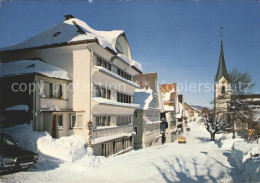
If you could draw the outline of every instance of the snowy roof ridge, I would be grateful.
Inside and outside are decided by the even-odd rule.
[[[71,79],[68,75],[67,71],[61,69],[57,67],[51,65],[39,60],[21,60],[17,61],[13,61],[11,62],[0,63],[0,68],[1,72],[0,73],[0,77],[12,76],[30,74],[40,74],[48,77],[62,79],[67,80],[71,80]]]
[[[185,102],[190,108],[199,112],[201,111],[195,108],[191,105],[190,105],[186,102]]]
[[[141,64],[137,61],[133,59],[132,58],[131,66],[135,67],[137,69],[142,72],[143,72],[143,68]]]
[[[147,89],[136,89],[134,93],[134,97],[135,101],[134,102],[140,105],[139,109],[144,109],[144,110],[149,108],[149,105],[153,98],[153,90],[149,88]]]
[[[12,46],[6,47],[1,49],[1,51],[16,50],[30,48],[34,48],[44,46],[48,46],[56,44],[66,43],[70,43],[80,41],[89,40],[93,40],[97,39],[99,43],[102,47],[112,49],[116,54],[115,44],[118,36],[125,34],[123,30],[104,31],[99,31],[92,28],[86,23],[79,19],[75,18],[71,18],[60,23],[48,29],[43,32],[32,37],[22,42]]]

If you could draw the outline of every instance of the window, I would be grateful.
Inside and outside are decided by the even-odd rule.
[[[116,51],[121,54],[123,54],[123,50],[119,42],[117,40],[116,45]]]
[[[93,89],[93,97],[100,97],[108,99],[112,98],[111,97],[111,90],[109,89],[103,88],[98,86],[94,86]]]
[[[61,99],[63,96],[63,88],[62,84],[61,84],[45,83],[44,86],[44,93],[45,97],[50,98],[56,98]]]
[[[135,126],[134,129],[136,136],[137,134],[137,126]]]
[[[50,83],[45,83],[44,86],[44,93],[45,97],[49,98],[53,98],[53,87],[52,89],[53,85]]]
[[[107,89],[103,88],[101,90],[101,96],[102,98],[106,98],[106,90]]]
[[[59,129],[63,128],[63,115],[58,115],[57,118],[58,123],[58,127]]]
[[[111,116],[98,116],[94,117],[96,118],[96,126],[110,126],[111,124]]]
[[[117,101],[120,102],[127,103],[131,103],[131,96],[129,95],[124,94],[120,93],[117,93]]]
[[[71,128],[82,128],[83,124],[82,126],[83,120],[83,115],[78,115],[80,114],[75,115],[77,114],[72,114],[71,117]]]
[[[97,66],[101,66],[102,61],[98,56],[97,59]]]
[[[117,74],[122,77],[126,79],[131,81],[132,79],[132,77],[128,74],[122,70],[118,68],[117,69]]]
[[[117,126],[120,126],[127,125],[131,124],[131,116],[130,115],[127,115],[123,116],[117,116]]]
[[[97,66],[101,66],[111,71],[111,64],[108,62],[104,60],[99,57],[97,57],[96,64]]]
[[[71,118],[71,128],[77,127],[76,126],[76,115],[72,115]]]
[[[107,93],[106,98],[109,99],[111,98],[111,90],[107,89]]]
[[[138,116],[138,114],[136,110],[134,113],[134,118],[137,118]]]
[[[99,86],[94,86],[93,91],[93,96],[96,97],[101,97],[101,90]]]
[[[225,86],[222,86],[221,90],[221,94],[225,94]]]
[[[62,98],[62,85],[60,84],[52,84],[53,88],[53,98],[60,98],[58,99]]]

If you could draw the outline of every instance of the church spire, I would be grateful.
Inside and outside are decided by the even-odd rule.
[[[231,82],[230,76],[229,75],[227,71],[224,57],[223,44],[222,35],[222,31],[223,27],[221,27],[221,47],[220,52],[219,63],[217,73],[215,77],[215,82],[218,82],[221,78],[223,75],[225,79],[229,82]]]

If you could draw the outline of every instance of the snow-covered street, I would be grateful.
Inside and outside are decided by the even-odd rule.
[[[244,180],[241,174],[235,166],[234,162],[228,149],[219,148],[217,143],[213,142],[210,142],[210,136],[205,127],[197,123],[190,124],[191,131],[186,134],[187,140],[187,144],[179,144],[176,142],[154,147],[129,152],[122,155],[107,158],[91,156],[86,156],[76,161],[62,163],[58,160],[56,168],[54,165],[50,170],[35,168],[33,167],[26,172],[21,172],[2,176],[0,180],[4,183],[17,182],[149,182],[234,182],[242,182]]]

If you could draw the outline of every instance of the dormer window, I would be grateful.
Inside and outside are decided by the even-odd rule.
[[[54,37],[54,38],[59,36],[61,33],[62,32],[58,32],[54,33],[52,37]]]
[[[123,54],[123,50],[119,42],[116,42],[116,51],[121,54]]]

